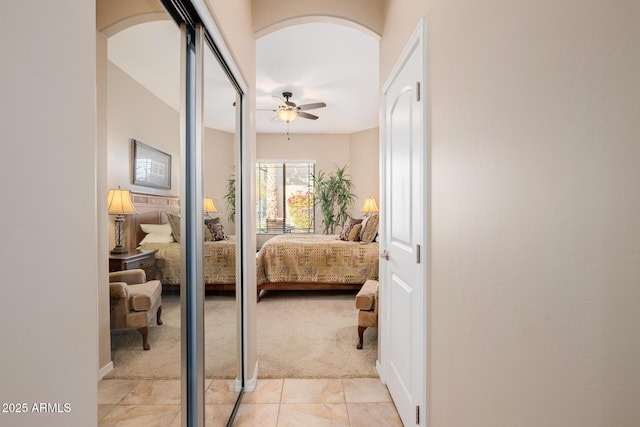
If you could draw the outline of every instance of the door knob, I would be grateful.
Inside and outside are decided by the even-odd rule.
[[[386,249],[381,255],[380,253],[380,258],[387,260],[389,260],[389,253]]]

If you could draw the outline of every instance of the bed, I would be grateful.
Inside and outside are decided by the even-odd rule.
[[[256,255],[258,302],[262,291],[275,290],[358,290],[368,279],[378,280],[379,246],[377,242],[344,241],[333,235],[287,233],[270,238]],[[165,286],[180,285],[180,244],[176,242],[166,243],[141,243],[146,235],[142,229],[142,224],[167,224],[170,214],[179,212],[179,201],[177,197],[151,195],[132,193],[132,199],[140,214],[129,217],[127,235],[129,248],[156,249],[156,276]],[[229,240],[204,241],[204,277],[206,290],[232,291],[236,289],[236,242],[232,235]],[[371,240],[377,232],[377,219]]]
[[[257,277],[258,301],[263,290],[332,290],[336,289],[359,290],[366,280],[378,278],[379,246],[377,242],[365,243],[340,240],[336,235],[304,234],[284,234],[270,238],[257,253]]]
[[[143,230],[144,225],[168,224],[170,214],[177,214],[179,210],[179,201],[178,197],[149,195],[138,193],[132,193],[132,200],[140,214],[131,216],[127,236],[130,240],[128,244],[131,248],[139,247],[146,250],[156,250],[156,277],[163,285],[172,286],[179,286],[181,274],[180,272],[181,260],[180,246],[179,242],[149,243],[142,242],[147,234]],[[236,246],[234,236],[229,236],[229,240],[209,241],[204,241],[204,282],[207,290],[232,291],[236,289]]]

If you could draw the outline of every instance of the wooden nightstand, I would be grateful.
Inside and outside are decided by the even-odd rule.
[[[135,249],[123,254],[111,254],[109,260],[109,272],[137,269],[139,268],[145,270],[147,280],[154,280],[156,263],[155,256],[157,249],[149,250],[139,250]]]

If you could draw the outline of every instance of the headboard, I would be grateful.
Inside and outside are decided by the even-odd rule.
[[[168,222],[166,212],[179,213],[179,197],[173,196],[154,195],[139,193],[131,193],[131,198],[135,207],[139,214],[133,215],[127,217],[127,247],[131,249],[135,249],[146,234],[140,229],[140,224],[162,224]]]

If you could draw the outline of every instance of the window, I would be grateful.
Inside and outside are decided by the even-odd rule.
[[[268,234],[293,233],[314,233],[315,213],[313,187],[314,162],[290,162],[284,163],[265,161],[259,161],[256,166],[256,187],[257,233]]]

